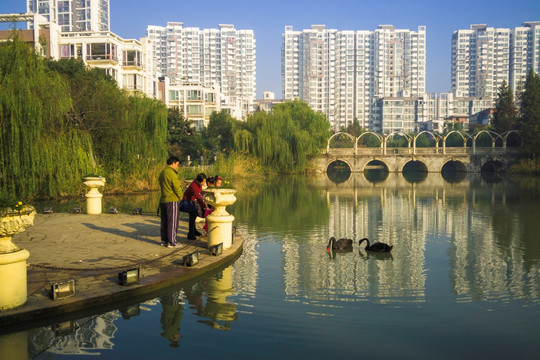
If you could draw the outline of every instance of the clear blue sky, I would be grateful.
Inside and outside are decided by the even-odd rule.
[[[275,92],[277,98],[281,97],[281,40],[285,25],[292,25],[295,30],[308,29],[313,24],[324,24],[329,28],[340,30],[375,30],[379,24],[391,24],[399,28],[415,30],[422,25],[427,26],[427,61],[426,88],[427,92],[444,92],[450,90],[450,57],[452,32],[459,29],[468,29],[470,24],[483,23],[496,27],[514,28],[526,21],[540,21],[540,0],[449,0],[444,2],[435,0],[325,0],[271,0],[267,1],[253,0],[190,1],[170,0],[110,0],[111,14],[111,31],[126,39],[144,37],[147,25],[165,26],[168,21],[181,21],[186,26],[205,28],[218,28],[218,24],[234,24],[236,29],[253,29],[256,37],[257,63],[257,96],[262,98],[262,92],[267,90]],[[26,0],[0,0],[0,13],[26,12]]]

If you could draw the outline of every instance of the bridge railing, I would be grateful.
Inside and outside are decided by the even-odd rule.
[[[367,155],[431,155],[438,154],[442,155],[445,154],[492,155],[515,154],[520,152],[520,148],[494,147],[478,147],[474,148],[470,147],[428,147],[414,148],[410,147],[390,148],[366,148],[358,147],[356,151],[356,155],[366,156]],[[346,155],[350,156],[355,154],[355,150],[352,148],[333,148],[323,152],[323,153],[329,155]]]

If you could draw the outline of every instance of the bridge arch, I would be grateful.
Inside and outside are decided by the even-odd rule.
[[[487,172],[488,173],[495,173],[504,172],[506,171],[505,164],[501,161],[496,159],[492,159],[485,162],[481,165],[480,172],[483,173]]]
[[[499,138],[501,141],[501,145],[502,147],[504,141],[502,137],[497,133],[493,131],[489,130],[481,130],[473,135],[473,149],[477,147],[477,143],[476,142],[479,136],[483,134],[487,134],[490,137],[491,141],[491,146],[492,148],[496,147],[496,142]]]
[[[416,153],[416,144],[417,140],[420,136],[424,134],[428,134],[431,135],[431,136],[435,142],[436,153],[438,153],[439,146],[439,142],[442,140],[442,136],[431,131],[429,131],[425,130],[420,132],[413,137],[413,153]]]
[[[352,172],[354,168],[352,164],[347,160],[343,158],[338,158],[330,161],[326,164],[326,167],[325,172],[328,173],[329,168],[334,164],[341,162],[348,166],[350,172]]]
[[[444,162],[440,170],[441,173],[446,172],[460,172],[467,173],[468,171],[467,165],[463,162],[459,160],[453,159],[449,159],[448,161]]]
[[[383,147],[384,139],[381,135],[375,132],[370,131],[366,131],[358,136],[356,139],[356,148],[358,148],[358,143],[361,138],[368,135],[374,135],[379,141],[381,149]]]
[[[517,130],[510,130],[499,135],[503,138],[503,148],[506,148],[508,144],[508,138],[509,136],[514,134],[518,135],[520,146],[522,146],[522,143],[521,132]]]
[[[375,157],[371,159],[367,161],[366,161],[361,170],[363,172],[374,169],[371,167],[378,166],[383,166],[385,172],[389,172],[390,168],[388,162],[386,161],[382,158],[378,157]]]
[[[425,172],[427,173],[429,171],[427,166],[426,163],[420,160],[414,159],[409,159],[409,161],[405,162],[401,170],[402,173],[409,171],[418,172]]]
[[[388,139],[393,138],[396,136],[403,136],[407,141],[407,147],[410,153],[412,138],[411,136],[403,132],[399,131],[395,131],[384,136],[383,141],[383,151],[386,155],[387,147],[387,145]]]
[[[327,142],[327,146],[326,151],[328,152],[330,149],[330,143],[333,138],[339,136],[345,135],[351,139],[353,143],[354,147],[354,153],[356,154],[357,143],[357,139],[352,135],[346,132],[337,132],[330,136],[330,137]]]
[[[446,142],[449,136],[453,134],[457,134],[462,138],[463,142],[463,148],[467,148],[467,142],[470,138],[472,141],[472,137],[468,134],[462,131],[458,130],[453,130],[443,135],[442,140],[443,138],[443,154],[446,154],[446,150],[447,146]]]

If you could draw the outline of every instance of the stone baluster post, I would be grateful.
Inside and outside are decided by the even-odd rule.
[[[205,194],[204,199],[208,204],[212,205],[215,209],[211,214],[207,216],[208,226],[208,247],[222,243],[223,243],[223,250],[230,248],[232,244],[232,224],[234,220],[234,216],[228,213],[225,209],[226,206],[234,204],[236,200],[235,194],[237,190],[233,189],[213,188],[204,190]]]
[[[83,178],[84,184],[90,188],[90,189],[86,195],[87,203],[87,214],[102,214],[102,199],[103,195],[99,192],[98,188],[105,186],[106,181],[105,178],[99,176],[97,177],[87,177]]]
[[[36,213],[35,209],[29,205],[25,205],[21,211],[14,211],[8,207],[7,211],[0,215],[0,310],[4,310],[17,307],[27,302],[27,266],[26,261],[31,254],[25,249],[21,249],[12,242],[12,237],[16,234],[24,231],[27,227],[32,226]]]

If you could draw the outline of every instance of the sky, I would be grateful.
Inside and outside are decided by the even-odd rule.
[[[401,29],[417,30],[418,26],[426,26],[427,51],[426,92],[448,92],[450,88],[451,38],[454,30],[468,29],[471,24],[486,24],[493,27],[514,28],[526,21],[540,21],[540,0],[451,0],[447,1],[429,0],[325,0],[229,0],[184,1],[180,0],[110,0],[110,23],[112,32],[126,39],[144,37],[148,25],[166,26],[167,22],[183,22],[185,27],[218,28],[220,24],[233,24],[237,30],[252,29],[256,38],[257,78],[257,97],[262,98],[263,91],[273,91],[277,98],[281,98],[281,42],[285,26],[292,25],[294,30],[308,29],[313,24],[325,24],[327,29],[348,30],[375,30],[379,25],[389,24]],[[26,12],[26,0],[0,0],[0,13],[17,13]],[[21,29],[26,25],[20,24]]]

